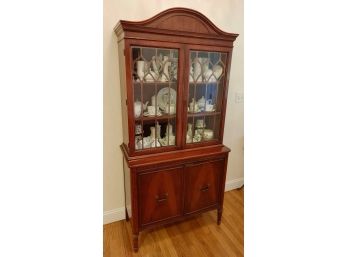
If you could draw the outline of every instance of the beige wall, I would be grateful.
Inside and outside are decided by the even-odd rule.
[[[122,142],[122,124],[120,106],[120,90],[119,79],[118,50],[116,38],[113,29],[116,24],[120,19],[137,21],[149,18],[166,9],[174,7],[185,7],[197,10],[206,16],[216,25],[221,29],[227,32],[231,32],[240,34],[235,43],[232,61],[226,119],[225,123],[224,144],[231,148],[226,181],[243,178],[244,174],[243,157],[244,123],[244,116],[243,103],[235,103],[235,92],[243,93],[243,86],[244,82],[243,75],[243,51],[243,0],[219,0],[213,1],[193,0],[189,1],[181,0],[170,1],[160,0],[143,1],[135,0],[104,0],[104,32],[103,36],[104,50],[103,54],[104,58],[103,64],[104,76],[104,154],[104,211],[108,211],[114,209],[124,206],[124,196],[122,162],[122,156],[119,146]]]

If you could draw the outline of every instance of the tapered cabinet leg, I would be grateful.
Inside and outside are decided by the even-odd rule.
[[[139,247],[138,245],[138,241],[139,233],[137,234],[133,234],[133,248],[134,252],[138,252]]]
[[[220,225],[221,223],[222,213],[222,209],[218,209],[217,212],[217,224]]]

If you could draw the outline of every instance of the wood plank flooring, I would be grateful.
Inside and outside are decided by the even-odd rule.
[[[221,225],[217,225],[217,211],[212,211],[196,216],[191,219],[178,223],[162,226],[155,229],[147,230],[140,233],[139,242],[139,250],[137,254],[132,251],[131,238],[131,228],[130,223],[124,220],[104,225],[104,257],[121,257],[125,256],[158,257],[188,257],[205,256],[224,257],[231,256],[235,257],[244,256],[244,189],[237,189],[225,193],[224,206]]]

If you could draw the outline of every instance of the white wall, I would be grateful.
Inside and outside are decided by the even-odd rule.
[[[103,37],[104,51],[103,53],[104,57],[104,102],[104,180],[104,223],[112,222],[123,217],[124,196],[122,162],[122,156],[119,146],[122,142],[122,128],[121,124],[119,70],[118,61],[118,49],[116,37],[112,29],[120,19],[137,21],[149,18],[166,9],[174,7],[185,7],[197,10],[206,16],[218,27],[224,31],[240,34],[235,43],[232,59],[228,100],[224,136],[224,144],[231,149],[229,160],[227,175],[227,189],[230,189],[243,182],[244,172],[244,154],[243,150],[244,132],[244,114],[243,103],[235,103],[236,92],[243,93],[244,78],[243,77],[243,68],[244,64],[243,59],[243,43],[244,39],[243,30],[243,0],[219,0],[213,1],[193,0],[189,1],[181,0],[168,1],[160,0],[143,1],[135,0],[104,0],[104,33]]]

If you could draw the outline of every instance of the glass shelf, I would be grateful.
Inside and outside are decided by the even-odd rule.
[[[135,121],[139,121],[143,120],[144,122],[146,121],[163,120],[173,119],[177,116],[174,114],[170,115],[166,115],[156,116],[149,116],[145,117],[147,116],[140,117],[135,119]]]
[[[188,117],[195,117],[206,116],[210,116],[219,115],[222,113],[220,112],[202,112],[192,113],[188,112]]]

